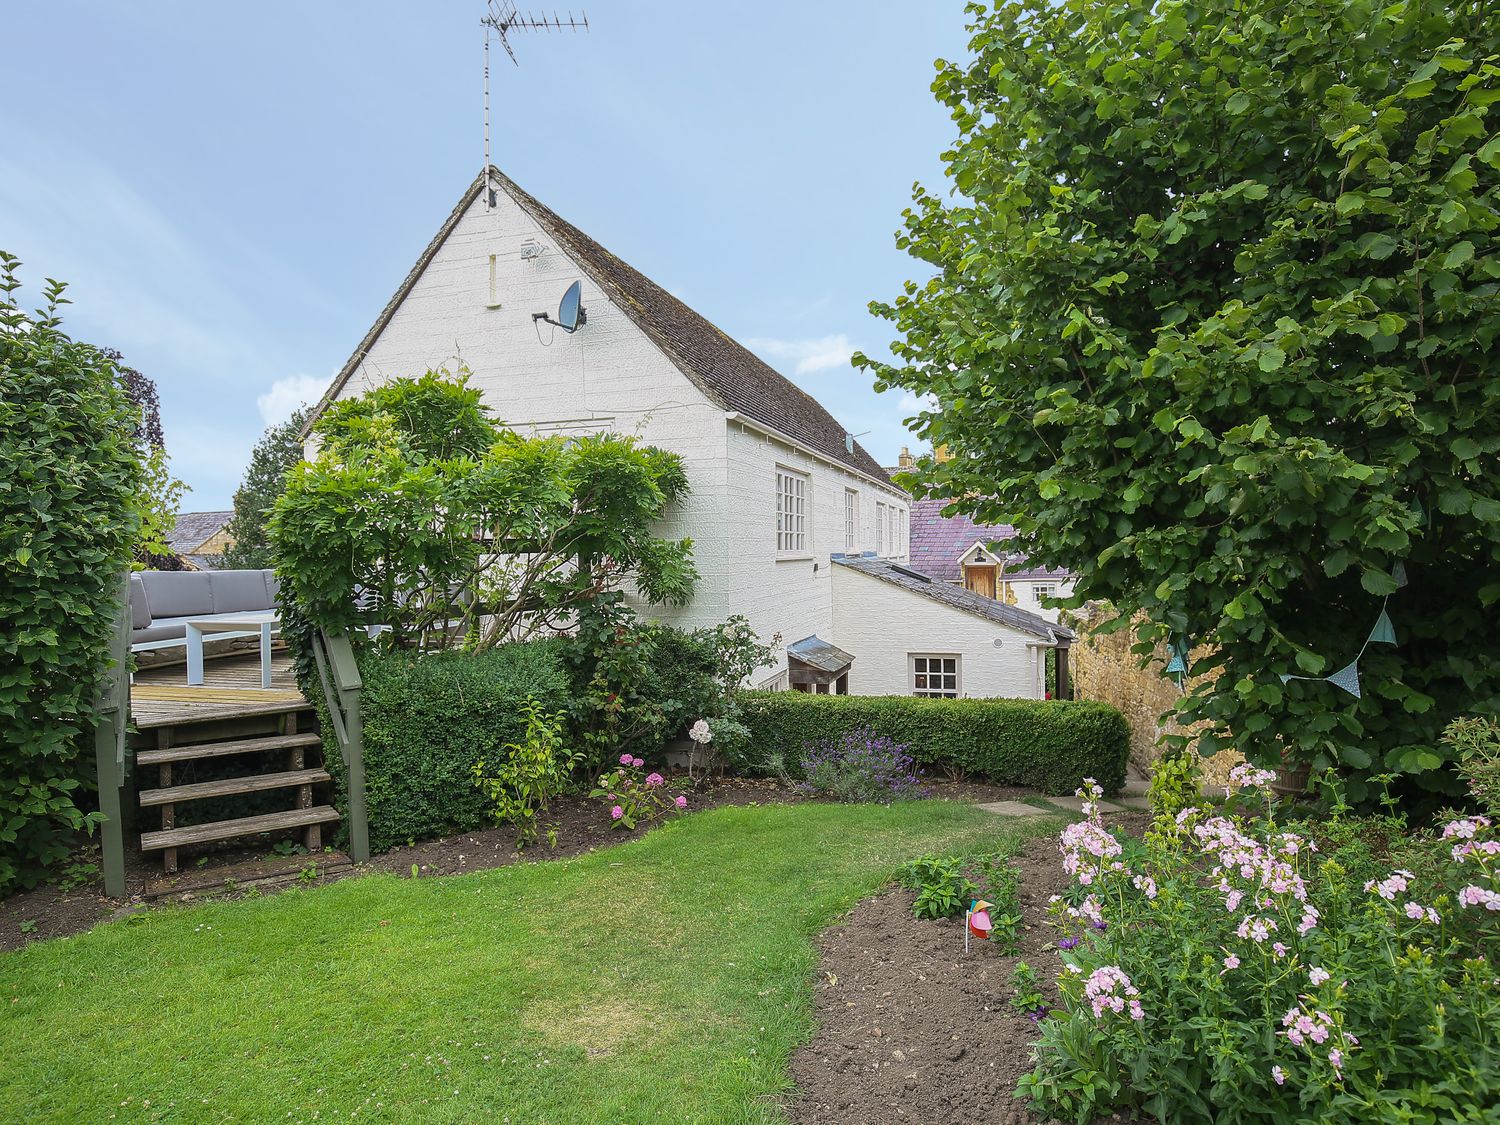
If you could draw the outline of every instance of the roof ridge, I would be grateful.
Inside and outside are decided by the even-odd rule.
[[[900,492],[877,462],[809,391],[802,389],[714,323],[533,197],[492,164],[475,178],[309,415],[308,428],[343,389],[449,236],[487,185],[500,188],[543,229],[710,402],[727,412],[740,413],[895,492]]]

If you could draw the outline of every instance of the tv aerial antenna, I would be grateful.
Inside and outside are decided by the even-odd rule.
[[[586,31],[590,28],[585,12],[575,18],[570,10],[566,17],[560,17],[554,12],[550,17],[544,13],[539,17],[529,12],[521,13],[513,0],[487,0],[487,10],[481,21],[484,31],[484,165],[487,184],[486,207],[491,210],[496,204],[496,194],[493,187],[488,186],[488,171],[491,166],[490,59],[490,46],[492,38],[497,38],[512,62],[518,66],[519,62],[510,41],[511,34],[528,31]]]

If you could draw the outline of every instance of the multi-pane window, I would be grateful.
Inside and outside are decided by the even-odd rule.
[[[888,553],[891,557],[899,555],[899,541],[897,535],[897,522],[896,517],[898,509],[892,505],[886,507],[886,524],[885,535]]]
[[[876,540],[876,554],[883,557],[886,553],[886,538],[885,534],[887,505],[881,502],[877,502],[875,512]]]
[[[899,546],[897,554],[901,557],[907,557],[909,553],[908,522],[908,513],[906,509],[898,509],[898,521],[899,533],[898,542]]]
[[[959,694],[959,657],[952,655],[920,655],[912,654],[910,659],[912,695],[935,698],[957,698]]]
[[[1052,584],[1037,584],[1033,586],[1033,595],[1037,603],[1042,603],[1044,599],[1051,598],[1056,596],[1056,586]]]
[[[858,553],[859,549],[858,541],[859,533],[859,499],[858,492],[853,489],[845,489],[845,506],[844,518],[845,526],[845,552],[851,554]]]
[[[806,475],[778,467],[776,474],[777,512],[777,552],[782,553],[800,553],[808,551],[806,502],[807,480]]]

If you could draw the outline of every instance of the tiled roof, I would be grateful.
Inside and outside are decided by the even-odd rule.
[[[912,502],[909,519],[909,556],[911,568],[944,582],[959,582],[963,578],[959,558],[978,541],[987,545],[1015,537],[1015,529],[1009,525],[979,525],[965,515],[943,516],[942,511],[948,501],[940,499],[917,499]],[[1026,567],[1025,562],[1006,568],[1005,577],[1012,580],[1062,580],[1069,577],[1069,571],[1059,568]]]
[[[911,569],[871,555],[849,556],[834,555],[832,561],[871,577],[900,587],[913,593],[1049,641],[1071,642],[1075,635],[1071,630],[1016,606],[977,594],[962,587],[928,577]]]
[[[846,447],[847,431],[812,397],[695,311],[550,210],[498,170],[490,168],[491,184],[511,197],[713,403],[728,412],[740,413],[898,492],[886,473],[856,441]],[[333,400],[355,371],[395,312],[484,187],[483,172],[474,181],[312,413],[314,419]]]
[[[233,515],[233,511],[179,512],[168,536],[168,544],[174,554],[192,554],[206,541],[223,529]]]

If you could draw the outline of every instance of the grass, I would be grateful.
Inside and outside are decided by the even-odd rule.
[[[777,1121],[790,1053],[809,1036],[814,935],[920,852],[1006,852],[1058,820],[1003,821],[966,805],[924,800],[887,806],[726,807],[682,818],[630,844],[577,858],[420,881],[377,874],[270,897],[154,911],[0,957],[0,1118],[19,1121],[189,1120],[193,1121],[344,1120],[455,1122]]]

